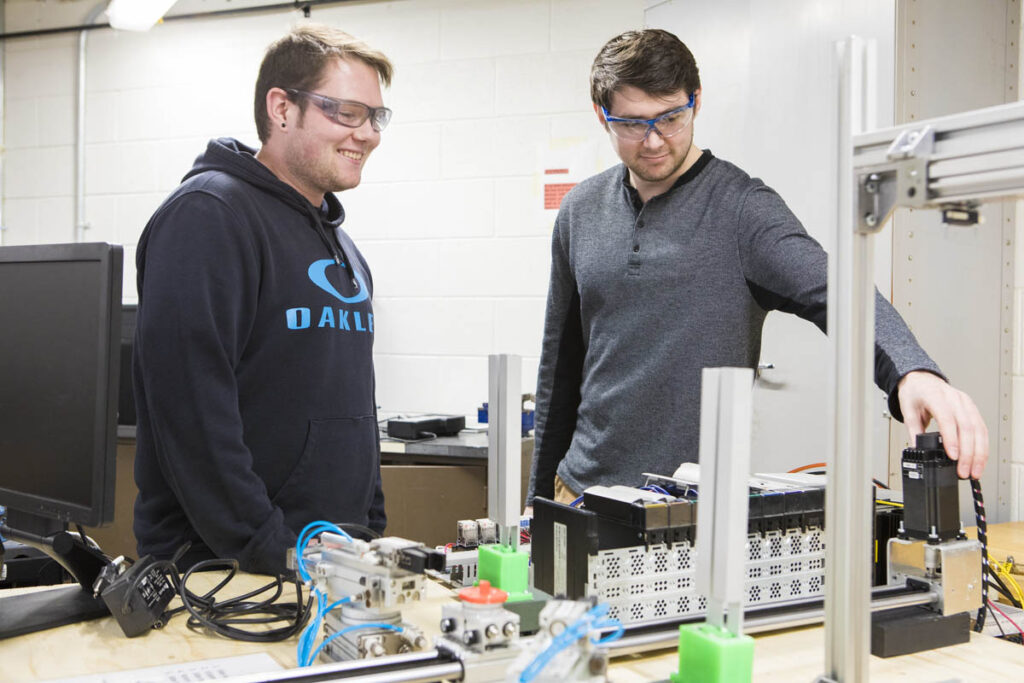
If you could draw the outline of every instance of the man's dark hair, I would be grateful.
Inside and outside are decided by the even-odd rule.
[[[305,24],[294,28],[286,35],[269,46],[262,61],[255,89],[254,106],[255,121],[260,141],[265,144],[269,136],[271,127],[267,111],[266,98],[268,91],[275,87],[309,91],[315,90],[324,79],[328,67],[334,59],[356,58],[376,70],[382,83],[386,86],[390,85],[394,67],[386,56],[345,32],[325,25]],[[306,98],[299,98],[297,102],[303,115],[307,105]]]
[[[593,63],[591,71],[591,98],[594,103],[609,109],[613,93],[625,86],[635,87],[652,96],[668,96],[683,90],[690,95],[700,88],[699,71],[692,53],[674,34],[660,29],[645,29],[625,32],[613,38],[602,47]]]

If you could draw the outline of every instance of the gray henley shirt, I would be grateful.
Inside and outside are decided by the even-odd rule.
[[[706,367],[755,367],[759,358],[763,321],[771,309],[793,313],[826,330],[826,253],[809,235],[778,194],[737,167],[706,152],[666,193],[643,203],[629,183],[627,169],[621,164],[582,182],[565,197],[555,223],[552,244],[552,267],[537,391],[535,450],[527,505],[537,495],[552,498],[555,472],[576,492],[593,485],[638,484],[643,472],[670,474],[683,462],[698,461],[701,370]],[[895,391],[901,377],[920,368],[941,374],[888,301],[876,292],[876,382],[888,395],[892,414],[902,420]]]

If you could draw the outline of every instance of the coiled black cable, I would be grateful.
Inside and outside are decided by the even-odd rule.
[[[297,579],[293,580],[296,592],[295,602],[281,603],[275,602],[283,593],[285,580],[279,575],[273,581],[247,593],[224,600],[218,601],[214,596],[238,573],[238,562],[232,559],[213,559],[199,562],[191,567],[178,580],[175,571],[172,576],[183,605],[167,614],[165,620],[185,609],[189,614],[187,626],[192,629],[205,629],[232,639],[253,642],[276,642],[287,639],[299,633],[309,620],[312,612],[312,595],[308,596],[304,602],[302,584]],[[203,595],[197,595],[187,588],[187,583],[193,572],[226,567],[228,575]],[[260,631],[241,628],[235,625],[271,624],[286,621],[286,626]],[[271,596],[258,600],[251,599],[273,590]]]
[[[238,574],[238,562],[232,559],[214,559],[198,562],[180,576],[176,564],[191,545],[187,543],[182,546],[171,560],[158,561],[153,565],[166,576],[181,600],[181,606],[164,612],[154,627],[161,628],[173,617],[183,612],[189,612],[187,626],[191,629],[204,629],[228,638],[252,642],[276,642],[290,638],[304,628],[312,613],[312,594],[303,600],[302,583],[295,576],[290,581],[295,584],[296,598],[294,602],[278,603],[278,599],[283,593],[286,579],[279,575],[271,582],[244,594],[219,601],[214,597]],[[206,593],[198,595],[188,589],[187,584],[193,573],[212,569],[228,569],[228,574]],[[286,621],[286,626],[263,630],[250,630],[237,625],[271,624]],[[130,593],[135,593],[139,583],[148,574],[142,574],[133,582]],[[252,599],[273,590],[271,596],[258,600]]]

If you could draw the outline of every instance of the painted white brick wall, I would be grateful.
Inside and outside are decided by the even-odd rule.
[[[385,411],[446,411],[471,414],[487,394],[487,353],[513,352],[523,355],[523,390],[534,387],[541,338],[554,211],[543,210],[544,167],[572,165],[576,181],[616,161],[589,105],[588,72],[595,51],[611,36],[644,23],[644,0],[393,0],[314,9],[312,20],[337,25],[386,52],[396,65],[395,83],[384,99],[397,113],[369,163],[361,187],[340,196],[347,212],[346,226],[372,265],[375,288],[378,401]],[[125,244],[124,300],[135,301],[135,244],[149,216],[182,177],[210,137],[233,136],[255,146],[251,94],[263,49],[301,17],[294,12],[168,23],[142,34],[98,30],[89,33],[86,72],[86,219],[91,226],[87,239]],[[5,42],[5,140],[3,198],[4,244],[63,242],[73,239],[73,157],[77,34]],[[81,23],[95,0],[9,0],[4,5],[7,32]],[[175,12],[200,11],[258,3],[242,0],[179,0]]]

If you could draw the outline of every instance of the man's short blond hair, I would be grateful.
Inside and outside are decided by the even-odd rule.
[[[304,24],[294,28],[286,35],[269,45],[261,64],[255,90],[254,109],[256,127],[261,143],[267,143],[271,127],[267,111],[266,98],[268,91],[273,87],[313,91],[325,80],[326,70],[334,59],[358,59],[376,70],[383,85],[390,86],[394,67],[385,55],[344,31],[323,24]],[[300,98],[297,103],[304,114],[307,104],[305,100]]]

